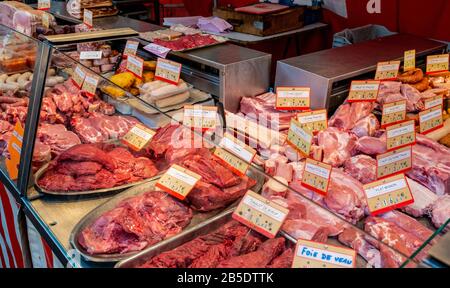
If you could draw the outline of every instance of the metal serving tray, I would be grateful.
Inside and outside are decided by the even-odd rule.
[[[115,192],[146,183],[160,177],[157,175],[153,177],[140,181],[126,184],[110,188],[82,191],[50,191],[43,188],[37,184],[39,180],[48,169],[49,163],[48,163],[43,166],[35,173],[34,178],[34,185],[37,191],[41,193],[54,195],[67,196],[85,195],[98,194]],[[162,174],[161,170],[158,174]]]
[[[119,194],[93,210],[81,219],[72,231],[69,239],[71,246],[78,250],[85,260],[95,262],[117,262],[136,255],[139,251],[120,254],[104,254],[90,255],[77,241],[79,235],[83,229],[87,227],[100,217],[104,213],[116,207],[118,203],[127,198],[139,195],[153,189],[156,182],[156,178],[152,181],[129,189]],[[160,246],[160,243],[164,243],[168,241],[178,241],[179,235],[183,235],[187,233],[194,233],[213,221],[223,213],[233,208],[239,200],[223,209],[218,209],[205,213],[198,212],[194,211],[192,220],[188,226],[179,234],[165,240],[161,242],[148,247],[144,251]],[[246,174],[257,181],[256,185],[251,190],[258,192],[262,189],[264,181],[262,174],[250,172]]]

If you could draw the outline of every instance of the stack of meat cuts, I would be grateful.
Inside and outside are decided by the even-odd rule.
[[[181,125],[169,125],[159,129],[152,139],[148,148],[151,154],[158,159],[167,163],[166,167],[175,163],[184,167],[202,176],[202,178],[188,195],[187,199],[194,209],[205,212],[225,207],[244,195],[248,189],[252,188],[257,183],[253,179],[246,176],[239,177],[233,173],[214,158],[208,148],[205,148],[205,144],[201,136],[196,135]]]
[[[38,181],[38,185],[44,189],[57,192],[68,191],[85,191],[106,188],[110,188],[146,179],[155,176],[158,172],[153,163],[150,159],[143,157],[134,157],[126,148],[103,145],[105,146],[90,144],[81,144],[72,147],[62,153],[54,160],[49,165],[48,169]]]
[[[240,113],[244,114],[246,118],[251,119],[264,126],[268,128],[273,130],[280,131],[289,129],[291,119],[297,115],[297,113],[277,110],[275,107],[276,103],[276,94],[272,93],[267,93],[254,97],[242,97],[240,104]]]
[[[218,42],[213,36],[209,35],[195,34],[197,35],[185,35],[173,40],[154,39],[154,43],[159,45],[170,49],[174,51],[182,51],[190,49],[198,48],[210,45],[217,44]]]
[[[156,191],[150,191],[143,194],[123,200],[113,209],[105,213],[82,231],[77,239],[80,245],[84,247],[89,254],[103,254],[124,253],[143,250],[146,247],[159,242],[165,239],[180,233],[190,222],[192,218],[192,212],[190,208],[165,193]]]
[[[139,266],[141,268],[267,268],[287,268],[291,267],[293,256],[293,248],[290,247],[284,238],[276,238],[267,240],[235,221],[231,221],[215,231],[199,237],[180,246],[170,251],[164,252],[147,261]]]
[[[310,239],[314,237],[324,238],[338,236],[342,243],[353,248],[374,267],[398,267],[432,234],[420,223],[399,211],[394,211],[375,217],[364,218],[368,215],[366,200],[363,185],[377,180],[376,163],[376,156],[387,151],[385,130],[381,129],[379,120],[373,112],[385,103],[400,100],[407,100],[407,111],[414,112],[423,110],[423,100],[441,92],[436,90],[429,90],[422,93],[410,85],[397,82],[382,82],[377,103],[363,102],[343,103],[329,120],[329,127],[313,137],[310,157],[333,166],[327,196],[322,196],[301,185],[305,158],[287,145],[272,144],[268,149],[258,150],[265,159],[265,172],[275,178],[268,181],[263,188],[263,195],[289,208],[290,212],[282,228],[286,232],[296,238]],[[405,207],[401,207],[401,211],[415,217],[429,216],[435,226],[440,228],[450,217],[450,159],[450,149],[418,133],[413,148],[412,169],[405,174],[415,202]],[[275,104],[256,98],[243,98],[241,105],[241,112],[246,115],[267,115],[268,118],[283,114],[273,108]],[[366,234],[353,228],[347,222],[354,224],[365,218]],[[415,231],[426,231],[421,235],[415,235]],[[290,117],[286,117],[287,128]],[[421,253],[417,259],[423,259]],[[391,243],[385,239],[392,239]]]

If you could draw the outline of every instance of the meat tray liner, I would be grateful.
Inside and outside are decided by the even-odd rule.
[[[94,194],[109,193],[122,190],[142,184],[149,182],[161,176],[153,177],[139,181],[118,186],[110,188],[98,189],[94,190],[78,191],[50,191],[45,189],[41,187],[37,184],[38,180],[42,177],[50,164],[46,164],[37,171],[34,176],[34,186],[38,192],[47,194],[56,195],[74,196],[79,195],[87,195]]]
[[[119,254],[107,254],[89,255],[86,251],[77,241],[79,235],[83,229],[87,227],[97,219],[104,213],[116,207],[119,202],[127,198],[139,195],[148,191],[153,188],[160,176],[158,176],[145,183],[126,190],[115,196],[111,199],[96,208],[83,217],[73,229],[69,239],[71,246],[78,250],[83,258],[88,261],[104,263],[109,262],[117,262],[131,257],[140,252],[134,252]],[[160,249],[162,243],[170,243],[174,242],[175,247],[182,243],[179,241],[186,241],[184,235],[196,235],[202,231],[211,223],[231,212],[239,201],[239,200],[225,208],[212,211],[206,213],[202,213],[194,211],[192,220],[188,226],[180,233],[172,237],[148,247],[141,252]],[[256,180],[256,184],[251,190],[260,193],[265,180],[262,172],[254,172],[249,170],[247,173],[248,176]]]

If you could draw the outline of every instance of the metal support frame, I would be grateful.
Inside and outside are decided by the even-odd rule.
[[[39,121],[42,99],[44,94],[45,82],[50,62],[51,50],[51,46],[43,42],[39,42],[37,56],[31,88],[30,102],[28,108],[28,115],[25,124],[19,169],[18,182],[18,189],[21,195],[26,195],[31,175],[32,177],[31,169],[31,165],[34,148],[37,129]]]

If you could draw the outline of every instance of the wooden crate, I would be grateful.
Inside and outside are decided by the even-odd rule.
[[[239,12],[237,12],[232,9],[220,8],[214,9],[213,15],[223,19],[230,23],[234,27],[234,31],[244,33],[261,36],[267,36],[296,29],[303,27],[304,7],[293,7],[286,10],[271,14],[261,15],[257,15]]]

